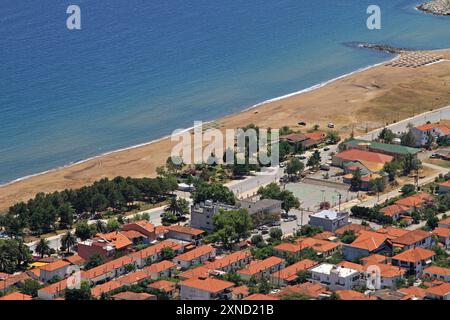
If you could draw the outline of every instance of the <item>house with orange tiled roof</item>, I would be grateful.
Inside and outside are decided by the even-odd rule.
[[[299,257],[303,248],[299,245],[297,243],[283,242],[273,247],[275,255],[281,258],[285,258],[289,257],[289,256],[298,258]]]
[[[165,260],[163,261],[152,264],[149,266],[144,268],[144,269],[148,274],[151,279],[156,280],[160,278],[168,278],[170,277],[175,273],[176,269],[176,264],[171,261]]]
[[[448,282],[450,282],[450,268],[446,268],[437,266],[431,266],[423,270],[423,277],[426,278],[436,280],[440,280]]]
[[[436,139],[439,137],[450,137],[450,128],[445,124],[434,123],[430,123],[411,128],[411,132],[413,135],[415,140],[416,146],[420,147],[426,145],[428,141],[429,134]]]
[[[394,247],[398,247],[406,250],[417,247],[425,248],[429,248],[433,246],[435,242],[433,238],[432,233],[418,229],[410,231],[399,237],[391,240],[394,246]]]
[[[255,301],[262,301],[269,300],[267,301],[274,300],[279,300],[279,299],[273,296],[264,294],[253,294],[247,297],[242,299],[242,300]]]
[[[409,273],[414,275],[421,274],[425,268],[431,265],[435,255],[435,252],[430,250],[419,247],[413,248],[400,253],[392,257],[392,265],[401,267],[407,269]]]
[[[360,258],[368,256],[372,254],[392,254],[392,244],[388,236],[380,233],[369,231],[361,231],[359,235],[352,243],[348,244],[343,244],[343,247],[342,251],[344,256],[347,261],[353,261]]]
[[[284,259],[277,257],[273,256],[267,258],[263,260],[253,261],[245,268],[237,271],[237,273],[243,280],[248,281],[252,278],[257,279],[269,279],[271,274],[284,268],[286,264]]]
[[[39,289],[38,292],[38,298],[44,300],[54,300],[58,297],[62,296],[66,289],[68,285],[68,283],[67,278],[56,283],[54,283]]]
[[[177,296],[177,291],[176,286],[178,285],[174,282],[166,280],[158,280],[158,281],[148,284],[147,287],[156,293],[157,292],[163,293],[165,295],[169,298],[173,298]]]
[[[297,273],[302,270],[307,270],[313,267],[318,264],[317,262],[309,259],[304,259],[297,262],[287,267],[274,272],[270,276],[270,281],[272,285],[279,286],[285,286],[294,283],[298,278]]]
[[[438,300],[450,300],[450,283],[444,283],[440,285],[439,285],[426,289],[426,297],[427,299]]]
[[[438,188],[437,192],[441,194],[444,194],[449,192],[450,190],[450,180],[443,182],[438,184]]]
[[[432,233],[438,237],[438,241],[443,244],[444,248],[449,249],[450,249],[450,229],[438,227],[433,230]]]
[[[192,278],[209,277],[210,273],[211,270],[203,265],[193,268],[189,269],[179,274],[178,273],[178,278],[182,280],[184,280]]]
[[[373,264],[365,266],[365,277],[368,281],[372,280],[372,288],[378,288],[382,289],[387,288],[394,288],[400,280],[404,279],[407,273],[407,270],[398,266],[394,266],[390,264]]]
[[[392,218],[394,222],[399,220],[403,215],[407,215],[411,214],[411,208],[409,207],[396,204],[395,204],[384,207],[378,211],[385,216]]]
[[[185,246],[175,241],[171,240],[164,240],[164,241],[148,247],[144,249],[132,253],[129,255],[137,261],[137,265],[141,268],[148,264],[156,262],[162,260],[162,253],[165,248],[169,248],[173,250],[177,254],[184,252]]]
[[[111,296],[111,300],[117,300],[136,301],[157,300],[157,297],[154,295],[142,292],[143,293],[138,293],[129,291],[125,291]]]
[[[389,257],[383,255],[377,254],[373,254],[371,255],[360,259],[362,265],[379,264],[385,264],[390,260]]]
[[[388,163],[394,160],[394,157],[385,154],[374,152],[356,149],[349,149],[336,154],[332,158],[332,165],[343,168],[344,164],[348,162],[357,161],[361,162],[366,167],[373,167],[382,168],[386,162]],[[375,169],[374,172],[379,171],[378,169]]]
[[[205,232],[203,230],[187,226],[175,225],[171,225],[173,226],[167,226],[166,228],[167,232],[166,234],[166,238],[179,240],[194,243],[197,245],[199,244]]]
[[[91,293],[92,297],[96,299],[101,299],[102,295],[106,295],[122,287],[123,286],[120,282],[113,280],[94,286],[96,287],[91,288]]]
[[[271,295],[277,298],[282,298],[287,295],[294,294],[300,294],[310,298],[311,299],[320,299],[327,298],[332,294],[325,285],[318,283],[308,282],[303,283],[295,285],[287,286],[281,289],[281,291]]]
[[[95,284],[101,282],[109,281],[118,277],[126,273],[127,271],[127,265],[133,265],[137,268],[137,263],[136,259],[130,256],[124,256],[117,259],[108,262],[88,270],[81,272],[81,276],[82,280],[88,280],[90,284]]]
[[[115,231],[110,233],[104,234],[98,234],[93,238],[78,242],[77,247],[77,252],[83,259],[88,260],[92,255],[97,254],[101,255],[106,260],[110,259],[114,256],[127,253],[129,249],[131,249],[133,242],[123,234],[119,231]]]
[[[32,300],[32,296],[24,294],[17,292],[14,292],[7,294],[2,297],[0,297],[0,301],[27,301]]]
[[[215,300],[219,299],[223,300],[227,300],[231,299],[231,288],[236,285],[232,282],[221,280],[214,278],[192,278],[183,281],[179,283],[180,289],[180,296],[181,300]]]
[[[249,290],[249,289],[246,285],[242,285],[242,286],[232,288],[231,291],[231,299],[234,300],[241,300],[249,296],[250,295]]]
[[[86,263],[86,260],[85,260],[77,254],[75,254],[71,256],[64,257],[64,260],[68,262],[73,265],[82,266]]]
[[[295,240],[295,243],[300,246],[301,250],[308,248],[312,249],[318,252],[320,256],[324,257],[328,257],[340,251],[341,247],[341,244],[325,240],[322,240],[308,237],[306,238],[299,238]]]
[[[215,258],[216,254],[216,249],[209,245],[203,245],[177,256],[173,259],[174,263],[181,269],[186,269],[194,265],[200,264],[206,262],[207,260],[211,260]]]
[[[39,268],[40,270],[40,281],[45,282],[58,278],[61,279],[65,278],[68,274],[70,263],[66,261],[62,260],[57,260],[57,261],[50,263]]]
[[[375,232],[386,235],[388,238],[388,239],[392,240],[400,237],[410,232],[411,231],[395,227],[389,226],[387,226],[387,227],[379,229]]]
[[[410,286],[412,287],[405,288],[401,288],[397,290],[397,291],[410,297],[414,297],[421,300],[425,298],[426,294],[426,290],[422,288],[415,286]]]
[[[12,287],[21,285],[22,284],[27,280],[36,277],[32,274],[27,272],[22,272],[17,274],[4,276],[0,279],[0,291],[1,289],[4,293],[5,292],[11,289]]]
[[[305,133],[304,135],[310,140],[309,144],[314,145],[318,145],[325,142],[326,136],[327,135],[323,132],[311,132],[309,133]]]
[[[434,200],[433,196],[427,193],[423,192],[403,198],[396,201],[395,204],[405,207],[409,207],[409,212],[419,209],[423,207],[427,204],[432,203]]]
[[[156,232],[158,231],[152,223],[146,220],[142,220],[133,222],[125,224],[120,228],[124,231],[136,231],[145,236],[147,240],[146,242],[148,243],[153,241],[157,239],[157,237],[163,234]]]
[[[448,218],[442,219],[442,220],[438,222],[438,227],[442,228],[446,228],[450,229],[450,217],[446,217]]]
[[[220,257],[216,257],[215,261],[206,261],[204,264],[205,267],[212,270],[218,270],[229,273],[234,272],[238,270],[243,268],[249,264],[252,258],[250,252],[246,251],[239,251]]]
[[[360,224],[349,224],[349,225],[342,227],[336,230],[335,233],[336,235],[341,236],[347,231],[352,231],[357,235],[359,235],[361,231],[372,231],[372,228],[368,226],[364,226]]]
[[[336,293],[339,297],[340,300],[374,300],[374,298],[367,296],[363,293],[357,291],[351,290],[337,290]]]

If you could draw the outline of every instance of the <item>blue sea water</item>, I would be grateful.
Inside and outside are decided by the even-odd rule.
[[[424,14],[414,9],[418,1],[394,0],[376,0],[382,11],[382,30],[370,31],[366,26],[366,8],[375,1],[369,0],[148,0],[39,0],[1,0],[0,5],[0,184],[113,150],[142,143],[170,134],[175,129],[193,126],[193,120],[209,120],[233,113],[265,100],[297,91],[389,58],[387,54],[348,47],[344,43],[355,41],[382,43],[395,46],[427,49],[450,48],[450,18]],[[69,31],[66,27],[66,8],[71,4],[80,5],[82,15],[82,31]]]

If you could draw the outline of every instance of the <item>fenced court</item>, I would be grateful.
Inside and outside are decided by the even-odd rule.
[[[339,195],[341,195],[341,203],[344,203],[353,199],[357,198],[357,193],[346,190],[344,188],[332,187],[333,186],[315,184],[309,183],[301,182],[299,183],[290,183],[286,185],[286,189],[292,192],[302,203],[302,208],[310,211],[314,211],[318,210],[321,202],[326,201],[330,202],[332,207],[339,205]]]

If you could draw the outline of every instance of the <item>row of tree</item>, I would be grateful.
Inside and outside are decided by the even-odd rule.
[[[10,237],[20,237],[28,232],[34,235],[39,235],[55,231],[55,230],[71,228],[75,221],[92,218],[97,214],[108,210],[119,213],[129,210],[135,201],[152,202],[158,202],[166,198],[168,194],[177,188],[177,180],[170,176],[151,179],[146,177],[141,179],[117,177],[111,180],[103,179],[90,186],[86,186],[79,189],[71,189],[48,194],[40,193],[27,202],[20,202],[9,208],[8,213],[0,218],[0,225]]]

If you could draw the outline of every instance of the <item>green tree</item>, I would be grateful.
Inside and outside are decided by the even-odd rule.
[[[304,169],[304,164],[299,159],[294,157],[290,160],[289,161],[286,168],[286,171],[289,176],[297,176],[302,173],[302,172]]]
[[[73,234],[69,231],[67,231],[67,232],[61,239],[61,243],[67,251],[67,253],[69,253],[71,248],[76,244],[76,237],[72,235]]]
[[[106,228],[108,232],[111,232],[119,230],[120,226],[120,224],[118,220],[116,219],[110,219],[107,221]]]
[[[269,234],[270,238],[275,241],[280,241],[283,235],[283,233],[281,229],[279,228],[271,228]]]
[[[251,241],[252,245],[257,246],[255,247],[260,248],[266,245],[264,240],[262,236],[262,235],[257,234],[259,235],[256,235],[252,236]]]
[[[299,270],[297,273],[297,278],[296,282],[301,284],[302,283],[308,282],[308,281],[311,276],[311,275],[310,271],[306,270]]]
[[[33,297],[36,297],[37,295],[37,291],[42,287],[38,281],[31,279],[26,279],[20,288],[20,292],[24,294],[29,295]]]
[[[39,240],[40,241],[36,244],[35,251],[42,259],[45,255],[51,256],[50,255],[50,250],[49,241],[43,238]]]
[[[386,128],[383,128],[378,137],[382,142],[390,144],[396,136],[391,130],[385,127]]]
[[[92,299],[91,290],[89,285],[87,282],[83,281],[80,285],[80,289],[66,289],[65,292],[65,300],[69,301],[70,300],[90,300]]]
[[[171,260],[176,256],[176,252],[171,248],[170,247],[166,247],[162,249],[161,254],[161,259],[164,260]]]
[[[346,244],[350,244],[351,243],[356,239],[356,235],[354,231],[352,230],[346,230],[343,234],[341,238],[341,241]]]
[[[192,196],[194,203],[198,203],[203,202],[207,200],[211,200],[215,202],[219,202],[227,204],[234,205],[235,203],[235,197],[232,191],[227,188],[227,187],[220,184],[212,183],[214,184],[201,183],[196,186],[196,190],[192,194]]]
[[[77,237],[84,241],[90,238],[96,233],[96,227],[92,228],[91,227],[87,222],[88,221],[83,221],[79,223],[78,223],[76,227],[75,234]]]
[[[29,249],[21,240],[9,239],[0,239],[0,272],[3,272],[11,274],[15,272],[25,270],[32,259],[31,253]]]
[[[96,253],[90,256],[86,264],[85,265],[85,269],[88,270],[96,267],[100,265],[104,264],[105,260],[101,255]]]
[[[410,128],[406,133],[401,136],[401,144],[405,146],[414,147],[416,146],[415,138]]]
[[[326,139],[327,143],[331,144],[335,144],[339,142],[341,139],[337,131],[328,131],[326,137]]]
[[[238,242],[242,239],[247,239],[250,235],[250,231],[252,227],[252,220],[246,209],[240,209],[238,210],[227,210],[229,211],[221,210],[218,214],[214,216],[214,224],[216,232],[215,233],[217,237],[221,239],[224,245],[233,242]]]
[[[312,168],[317,170],[320,167],[321,163],[321,156],[319,151],[317,150],[315,150],[313,154],[309,157],[307,162],[307,166],[312,167]]]
[[[362,180],[361,173],[361,169],[359,168],[355,171],[354,172],[351,181],[351,188],[353,191],[357,191],[360,189]]]
[[[403,196],[409,195],[415,192],[415,188],[416,189],[414,185],[412,184],[407,184],[403,186],[402,186],[401,190],[400,190]]]
[[[391,161],[393,162],[389,162],[385,163],[383,170],[384,171],[388,174],[389,178],[389,181],[394,181],[398,173],[398,171],[400,168],[400,164],[396,161]]]
[[[299,200],[295,197],[291,191],[285,190],[282,191],[279,186],[275,183],[271,183],[264,187],[260,187],[257,192],[261,199],[271,199],[278,200],[282,201],[282,208],[288,212],[293,208],[299,208],[300,204]]]

